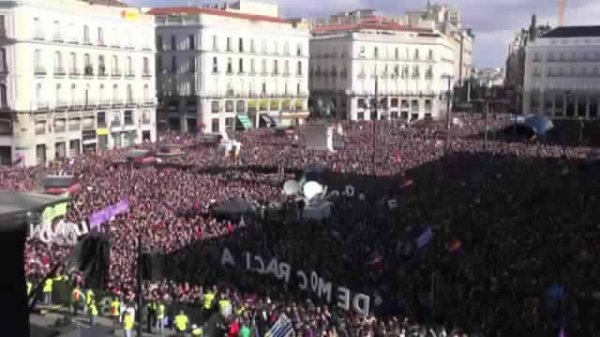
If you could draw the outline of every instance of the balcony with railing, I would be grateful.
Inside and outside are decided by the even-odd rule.
[[[152,76],[150,71],[147,69],[146,68],[143,72],[142,77],[145,78],[150,78]]]
[[[135,78],[135,72],[134,74],[133,70],[128,70],[125,74],[125,78],[131,79]]]
[[[34,106],[36,111],[41,112],[50,110],[49,109],[49,101],[39,100],[37,102],[36,100],[35,106]]]
[[[55,105],[55,109],[58,110],[65,110],[68,108],[69,104],[69,102],[65,100],[60,99],[56,101]]]
[[[66,71],[65,68],[61,67],[55,67],[54,70],[54,75],[57,76],[64,76],[66,75]]]
[[[34,32],[33,39],[36,40],[45,40],[45,33],[44,31],[40,29],[36,29]]]
[[[110,106],[111,102],[109,99],[100,99],[98,104],[99,108],[108,108]]]
[[[64,42],[64,36],[62,34],[58,33],[54,33],[53,36],[53,42]]]
[[[129,98],[127,98],[125,102],[125,106],[131,108],[131,107],[135,107],[136,105],[136,104],[135,100],[131,97]]]
[[[97,102],[93,100],[88,100],[90,99],[83,101],[83,109],[86,110],[92,110],[96,109],[97,105]]]
[[[103,38],[99,38],[97,41],[97,45],[99,46],[106,47],[106,46],[105,42]]]
[[[83,109],[84,105],[84,102],[77,100],[72,100],[69,104],[69,110],[74,111]]]
[[[45,67],[39,65],[34,67],[34,75],[38,76],[42,76],[46,75],[47,72]]]
[[[114,78],[119,78],[121,77],[121,73],[120,69],[112,69],[111,73],[111,77]]]
[[[72,78],[77,78],[81,76],[81,70],[77,68],[70,68],[69,71],[69,76]]]

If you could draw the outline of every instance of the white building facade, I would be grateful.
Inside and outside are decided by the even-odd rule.
[[[551,30],[540,38],[530,42],[526,48],[524,81],[523,113],[544,114],[552,118],[583,119],[597,119],[599,115],[598,108],[600,104],[600,26],[560,27]]]
[[[3,164],[9,164],[18,160],[26,165],[35,165],[85,152],[124,146],[156,140],[154,59],[153,37],[154,33],[153,19],[132,8],[98,5],[91,1],[64,0],[60,1],[29,0],[25,1],[4,1],[0,3],[0,52],[2,71],[0,75],[0,156]]]
[[[253,8],[248,0],[231,8],[154,8],[148,12],[156,16],[157,31],[156,36],[158,52],[157,56],[159,108],[159,119],[170,128],[190,132],[220,133],[225,130],[260,127],[268,125],[301,123],[308,115],[308,75],[309,31],[278,17],[259,15],[243,12],[240,8]],[[271,2],[260,2],[261,7],[268,6]],[[271,10],[266,13],[278,12]]]
[[[394,119],[413,120],[446,116],[446,94],[448,90],[448,75],[452,76],[454,72],[454,53],[453,46],[442,34],[429,30],[401,27],[396,24],[371,24],[357,26],[345,31],[332,27],[320,27],[315,30],[315,37],[311,40],[310,49],[311,60],[310,81],[311,98],[315,110],[325,109],[327,114],[334,118],[354,120]],[[374,109],[376,80],[379,104],[377,114]]]

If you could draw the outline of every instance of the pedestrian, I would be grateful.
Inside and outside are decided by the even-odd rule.
[[[160,302],[159,302],[157,306],[156,315],[156,328],[159,332],[161,336],[164,336],[164,327],[165,313],[166,309],[164,303]]]
[[[175,330],[176,330],[178,336],[185,336],[186,331],[187,332],[189,321],[188,317],[185,314],[183,310],[180,310],[178,315],[175,316],[174,321]]]
[[[95,325],[95,320],[98,314],[98,311],[97,306],[94,299],[87,305],[87,312],[89,316],[90,327]]]
[[[135,319],[132,311],[130,310],[126,310],[123,316],[123,321],[124,337],[132,337],[132,331],[135,323]]]

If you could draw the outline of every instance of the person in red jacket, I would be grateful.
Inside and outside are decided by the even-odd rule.
[[[240,327],[239,323],[237,319],[234,319],[230,324],[227,332],[227,336],[230,337],[238,337],[239,331],[240,331]]]

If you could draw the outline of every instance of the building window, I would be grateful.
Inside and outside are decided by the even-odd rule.
[[[231,50],[232,52],[231,42],[231,38],[229,37],[227,37],[226,42],[226,51],[230,52]]]
[[[53,41],[60,42],[62,39],[60,33],[60,24],[58,21],[54,21],[53,24]]]
[[[149,65],[149,61],[148,57],[143,57],[143,71],[144,75],[148,75],[150,74]]]
[[[212,113],[216,113],[220,112],[220,108],[219,103],[218,101],[212,101],[211,104],[211,111]]]
[[[84,25],[83,30],[83,43],[85,44],[89,44],[90,42],[90,36],[89,27],[88,25]]]
[[[374,58],[378,58],[379,56],[379,51],[378,47],[374,47]]]
[[[267,74],[267,62],[264,58],[261,62],[261,73],[263,74]]]
[[[215,118],[211,120],[211,131],[214,133],[219,133],[219,118]]]
[[[261,88],[261,93],[262,95],[266,95],[267,91],[267,87],[266,82],[263,82]]]
[[[42,28],[40,20],[38,17],[34,18],[34,39],[41,40],[45,39],[45,34],[43,29]]]
[[[301,87],[300,83],[297,83],[296,90],[296,95],[299,96],[301,95]]]
[[[115,74],[119,74],[119,68],[118,57],[115,55],[113,55],[112,58],[112,73]]]
[[[70,73],[74,74],[77,73],[77,61],[76,54],[73,52],[71,52],[70,55]]]
[[[267,49],[266,45],[266,41],[264,40],[262,40],[261,47],[261,52],[262,54],[266,54]]]
[[[278,60],[273,60],[273,74],[276,75],[278,74]]]
[[[5,15],[0,15],[0,36],[5,38],[6,34]]]
[[[195,37],[194,35],[190,35],[188,38],[189,42],[188,41],[189,45],[189,49],[191,50],[195,50]]]
[[[239,38],[239,52],[244,52],[243,38]]]
[[[8,106],[7,97],[7,89],[6,84],[0,84],[0,106],[4,108]]]
[[[127,75],[131,76],[132,74],[133,76],[133,69],[132,60],[131,56],[127,56]]]
[[[8,71],[7,64],[6,55],[6,51],[4,48],[0,48],[0,72],[6,72]]]
[[[255,52],[255,43],[254,39],[251,39],[250,42],[250,52],[253,53]]]
[[[415,49],[414,58],[415,60],[419,60],[419,49]]]
[[[218,71],[218,59],[217,57],[213,57],[213,65],[212,69],[213,73],[217,73]]]
[[[244,73],[243,60],[241,57],[239,60],[239,73]]]
[[[104,39],[103,28],[99,27],[98,26],[97,32],[98,36],[98,45],[102,46],[106,45],[104,43]]]
[[[133,96],[133,91],[132,86],[133,85],[129,84],[127,86],[127,101],[128,103],[132,103],[134,101]]]
[[[289,55],[289,44],[290,43],[286,42],[284,44],[284,53],[285,55]]]
[[[54,65],[55,69],[55,73],[62,73],[63,71],[63,65],[62,56],[61,52],[57,51],[55,53]]]
[[[55,92],[56,106],[61,106],[63,105],[62,96],[62,89],[61,84],[57,84],[55,88]]]
[[[73,105],[75,104],[76,92],[76,85],[74,84],[71,85],[71,90],[70,101],[71,105]]]
[[[104,90],[105,88],[103,84],[102,83],[99,87],[99,90],[98,97],[101,102],[104,100],[105,96]]]
[[[134,124],[134,120],[133,111],[129,110],[126,110],[124,113],[124,124],[127,125],[132,125]]]
[[[196,71],[195,63],[195,59],[196,60],[194,56],[191,56],[188,62],[188,72],[193,73]]]
[[[432,61],[433,60],[434,60],[433,50],[431,49],[430,48],[428,55],[428,60]]]
[[[296,54],[297,56],[301,56],[302,54],[302,46],[303,45],[299,44],[297,46]]]
[[[156,38],[156,47],[157,51],[162,51],[163,49],[163,39],[161,35],[157,35]]]
[[[214,51],[218,50],[218,39],[216,35],[213,35],[212,38],[212,48]]]
[[[176,39],[175,35],[172,35],[171,38],[171,50],[177,50],[176,45]]]
[[[284,63],[284,75],[290,74],[289,73],[289,60],[285,60]]]
[[[255,73],[255,59],[251,59],[250,62],[251,62],[250,65],[250,73],[253,74]]]
[[[395,48],[395,59],[399,59],[399,49],[397,48]]]
[[[233,73],[232,64],[232,60],[233,59],[229,58],[227,60],[227,66],[226,70],[227,74],[229,74]]]

